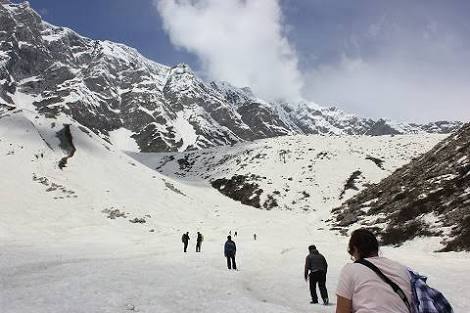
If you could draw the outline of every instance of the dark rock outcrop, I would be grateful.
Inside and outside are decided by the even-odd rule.
[[[256,182],[252,181],[256,178],[243,175],[233,175],[230,179],[224,178],[217,179],[211,182],[211,185],[224,195],[229,197],[246,205],[252,206],[256,208],[261,208],[260,197],[263,191]]]
[[[75,145],[74,145],[73,141],[73,137],[70,129],[70,125],[68,124],[64,124],[64,128],[61,131],[57,132],[57,137],[60,141],[59,147],[66,153],[66,157],[65,155],[59,162],[58,165],[61,170],[65,167],[66,167],[68,159],[72,158],[76,151]]]
[[[419,236],[438,236],[444,238],[442,251],[458,250],[465,250],[470,251],[470,122],[457,132],[441,142],[428,152],[399,169],[376,185],[371,186],[347,201],[340,207],[333,210],[335,216],[333,224],[337,227],[348,227],[355,223],[370,228],[379,233],[384,244],[399,244]]]

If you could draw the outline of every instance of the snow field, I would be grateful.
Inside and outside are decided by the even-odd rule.
[[[308,245],[314,243],[327,258],[329,265],[327,285],[332,303],[336,303],[334,293],[340,268],[349,260],[346,250],[347,239],[328,231],[321,220],[328,214],[327,206],[316,212],[285,211],[281,210],[264,211],[245,206],[225,197],[202,181],[188,181],[162,175],[117,150],[93,134],[82,131],[70,120],[51,121],[26,112],[17,112],[0,118],[0,252],[0,306],[2,312],[14,313],[35,312],[255,312],[334,312],[335,306],[310,305],[308,287],[303,278],[303,267]],[[433,254],[437,244],[434,240],[415,240],[399,248],[385,247],[382,253],[429,275],[430,284],[444,292],[454,306],[456,313],[470,310],[470,303],[464,290],[468,283],[467,274],[470,269],[469,255],[464,253]],[[66,153],[59,148],[59,141],[54,134],[69,122],[76,151],[62,172],[56,165]],[[237,231],[237,261],[240,271],[227,271],[223,254],[223,244],[229,230]],[[181,233],[189,230],[191,238],[188,254],[182,252]],[[200,255],[195,253],[195,233],[200,230],[205,238]],[[106,218],[110,214],[101,211],[112,208],[128,213],[126,217]],[[128,222],[135,217],[146,219],[144,224]],[[253,233],[257,234],[257,240],[253,241]]]
[[[344,200],[354,195],[368,183],[376,183],[413,158],[428,150],[446,136],[440,135],[426,135],[388,136],[375,137],[365,136],[292,136],[267,139],[245,144],[238,144],[232,147],[223,147],[180,153],[131,153],[130,155],[152,169],[156,169],[163,174],[184,182],[208,185],[210,181],[221,178],[230,178],[235,175],[256,176],[252,181],[259,185],[263,192],[260,197],[263,204],[272,195],[279,205],[273,209],[315,212],[328,219],[330,209],[340,205]],[[355,171],[361,172],[354,184],[357,188],[344,190],[346,182]],[[180,159],[186,159],[190,166],[181,169]],[[380,168],[370,157],[383,161]]]

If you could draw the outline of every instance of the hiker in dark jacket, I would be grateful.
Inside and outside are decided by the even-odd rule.
[[[304,277],[306,281],[309,276],[310,280],[310,291],[312,300],[311,303],[318,303],[318,300],[316,290],[316,285],[318,281],[321,296],[324,304],[328,304],[328,295],[326,287],[326,277],[328,265],[324,256],[318,252],[314,244],[308,247],[309,251],[309,255],[307,255],[305,263]]]
[[[196,247],[196,252],[200,252],[201,250],[201,246],[203,239],[204,241],[203,235],[199,232],[197,232]]]
[[[236,246],[235,242],[231,240],[231,236],[228,236],[224,246],[224,254],[227,260],[227,266],[229,270],[233,268],[235,270],[237,270],[235,259],[236,251]]]
[[[190,239],[189,234],[189,232],[185,232],[187,233],[184,233],[182,237],[182,241],[184,245],[184,252],[186,253],[187,251],[188,243]]]

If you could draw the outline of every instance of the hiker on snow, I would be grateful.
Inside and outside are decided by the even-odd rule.
[[[305,264],[304,277],[307,282],[309,276],[311,299],[312,297],[311,303],[318,303],[318,299],[316,291],[316,284],[318,283],[322,299],[324,304],[327,305],[329,301],[326,286],[326,277],[328,265],[326,260],[324,256],[320,254],[315,245],[308,246],[309,253],[306,258]]]
[[[182,241],[184,245],[184,252],[186,253],[187,251],[188,243],[190,239],[189,234],[189,232],[185,232],[187,233],[184,233],[182,237]]]
[[[196,252],[200,252],[201,250],[201,246],[202,242],[204,239],[203,235],[199,232],[197,232],[196,247]]]
[[[379,246],[375,235],[367,229],[358,229],[352,232],[348,247],[348,251],[354,263],[346,264],[341,271],[337,289],[337,304],[336,313],[366,312],[415,313],[453,313],[452,307],[442,293],[426,285],[426,277],[409,270],[404,265],[386,258],[378,256]]]
[[[407,305],[403,299],[376,273],[366,265],[356,262],[347,264],[343,268],[339,278],[337,290],[337,313],[366,312],[391,312],[402,313],[409,312]],[[348,247],[348,252],[354,261],[363,261],[370,262],[402,290],[407,302],[411,302],[412,293],[411,289],[410,278],[406,267],[396,262],[386,258],[378,256],[379,244],[374,234],[368,230],[364,229],[357,229],[351,235]]]
[[[224,254],[227,260],[227,266],[229,270],[233,268],[235,270],[237,270],[235,259],[236,251],[236,246],[235,242],[231,240],[231,236],[227,236],[227,241],[225,242],[224,249]]]

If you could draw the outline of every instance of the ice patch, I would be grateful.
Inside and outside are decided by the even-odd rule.
[[[176,141],[183,140],[183,145],[179,149],[179,151],[185,151],[190,145],[194,145],[196,142],[198,137],[194,128],[189,122],[186,116],[185,112],[179,112],[175,121],[173,125],[175,128],[177,135]]]
[[[35,112],[36,112],[36,108],[33,103],[34,102],[40,100],[41,97],[27,94],[21,92],[17,92],[11,96],[14,104],[19,108],[30,111]]]
[[[61,34],[52,34],[50,35],[44,35],[43,34],[42,39],[48,42],[52,42],[60,40],[62,38]]]
[[[134,133],[133,132],[129,130],[124,128],[119,128],[121,129],[114,130],[109,132],[109,137],[112,144],[118,149],[122,151],[135,152],[140,152],[139,146],[138,145],[135,140],[131,137]]]

